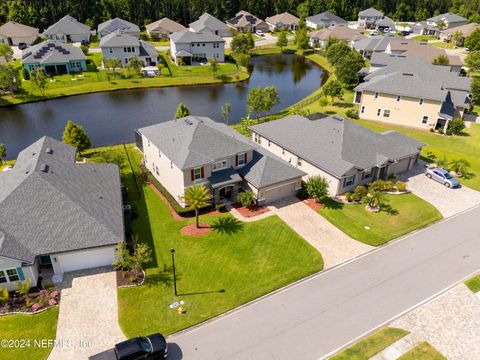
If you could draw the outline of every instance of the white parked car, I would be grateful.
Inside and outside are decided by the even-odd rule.
[[[265,34],[260,30],[258,30],[255,32],[257,36],[264,37],[265,37]]]

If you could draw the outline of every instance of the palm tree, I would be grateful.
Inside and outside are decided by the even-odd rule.
[[[144,66],[144,62],[140,60],[139,60],[137,56],[134,56],[130,58],[128,64],[128,68],[133,69],[136,73],[140,72],[141,68]]]
[[[370,193],[362,200],[367,203],[367,206],[371,209],[381,209],[388,201],[388,200],[385,193],[381,191],[374,191]]]
[[[114,58],[110,58],[106,60],[105,59],[104,64],[105,68],[109,68],[112,69],[112,73],[114,78],[116,78],[116,69],[122,67],[122,63],[120,59]]]
[[[454,159],[456,160],[452,160],[449,164],[450,168],[455,172],[457,176],[462,176],[462,175],[467,173],[469,169],[470,165],[470,164],[467,160],[463,159]]]
[[[208,206],[211,202],[212,196],[209,191],[204,184],[196,184],[186,189],[184,195],[180,197],[189,207],[191,209],[195,210],[196,222],[196,228],[199,229],[199,210],[204,207]]]

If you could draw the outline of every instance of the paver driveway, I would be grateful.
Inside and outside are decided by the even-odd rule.
[[[421,164],[409,172],[402,174],[401,178],[407,181],[407,188],[417,195],[437,208],[445,218],[459,213],[480,204],[480,192],[474,190],[465,186],[457,189],[452,189],[448,188],[436,181],[426,177],[423,170],[424,169],[423,164]]]
[[[112,347],[118,342],[125,339],[118,324],[118,311],[116,277],[116,273],[110,269],[94,269],[64,274],[56,340],[62,340],[64,345],[55,347],[50,355],[49,360],[85,360],[92,355]],[[82,341],[85,346],[81,346]]]

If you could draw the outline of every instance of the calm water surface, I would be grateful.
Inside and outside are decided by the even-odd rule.
[[[290,54],[282,54],[251,58],[254,68],[251,78],[246,82],[220,85],[124,90],[75,96],[35,103],[14,106],[0,109],[0,142],[6,145],[9,158],[17,157],[18,152],[39,138],[45,135],[60,139],[67,120],[71,120],[82,125],[91,139],[94,146],[120,143],[134,140],[134,129],[173,119],[178,102],[184,102],[193,115],[208,116],[218,121],[223,121],[220,108],[228,101],[231,105],[230,123],[237,122],[246,115],[246,96],[251,87],[274,85],[278,90],[281,102],[272,111],[278,111],[297,102],[317,89],[321,85],[323,73],[322,69],[305,58]]]

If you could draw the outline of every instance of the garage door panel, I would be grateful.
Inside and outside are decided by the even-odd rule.
[[[296,191],[295,190],[296,183],[291,183],[283,186],[281,186],[271,189],[265,191],[265,201],[268,203],[278,200],[282,199],[289,196],[295,195]]]
[[[78,251],[70,253],[64,254],[60,254],[56,256],[63,272],[67,272],[91,268],[104,266],[108,266],[112,265],[114,259],[115,249],[114,247],[109,247],[107,248],[103,248],[91,250]]]

